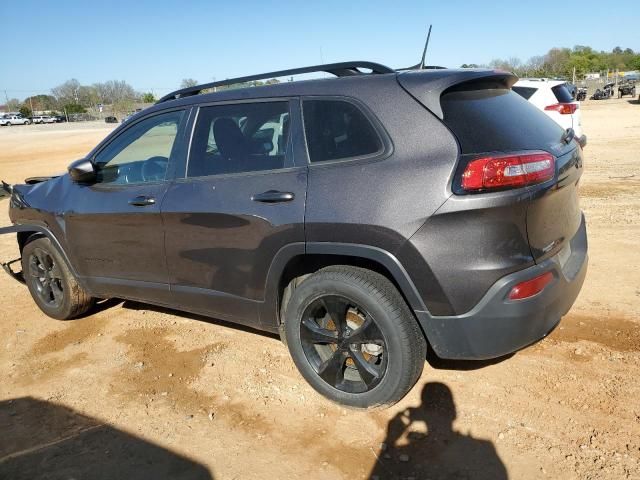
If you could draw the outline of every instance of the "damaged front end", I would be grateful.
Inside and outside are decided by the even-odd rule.
[[[25,179],[24,183],[12,185],[1,180],[0,185],[0,201],[5,197],[9,197],[9,216],[13,225],[4,227],[0,226],[0,235],[14,233],[18,235],[18,243],[22,247],[20,236],[23,241],[30,235],[37,234],[50,238],[53,242],[57,243],[55,236],[50,229],[49,222],[43,216],[43,211],[46,215],[47,204],[51,203],[50,193],[56,189],[60,182],[64,180],[64,176],[43,176],[41,177],[33,177]],[[5,262],[0,262],[0,266],[9,275],[21,283],[25,283],[24,274],[17,268],[21,262],[20,258]]]
[[[0,262],[0,266],[6,273],[19,282],[23,284],[25,283],[24,275],[22,271],[17,271],[11,266],[21,263],[21,257],[7,262]],[[11,197],[11,201],[15,204],[20,204],[22,200],[22,196],[17,194],[14,190],[14,186],[3,181],[0,181],[0,200],[4,197]],[[17,233],[30,230],[30,227],[23,225],[14,225],[6,227],[0,227],[0,235],[12,233]]]
[[[25,284],[24,275],[22,271],[14,271],[11,266],[16,263],[20,263],[22,259],[20,258],[4,263],[0,261],[0,267],[9,275],[20,283]]]

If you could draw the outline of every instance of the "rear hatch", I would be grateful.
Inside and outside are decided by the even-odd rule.
[[[459,82],[441,91],[422,89],[423,99],[429,94],[439,96],[439,108],[431,111],[441,118],[457,138],[460,148],[460,156],[452,184],[452,189],[455,195],[495,195],[496,191],[467,192],[461,186],[461,176],[469,162],[483,157],[532,152],[547,152],[555,156],[555,174],[553,178],[543,183],[518,188],[530,197],[526,215],[526,229],[532,256],[538,262],[559,252],[575,235],[581,224],[581,213],[578,200],[577,185],[582,172],[582,151],[576,140],[567,140],[565,131],[541,111],[510,89],[516,77],[507,78],[504,73],[498,72],[494,77],[490,76]],[[406,90],[419,100],[416,84],[407,83]],[[402,75],[398,77],[402,84]]]

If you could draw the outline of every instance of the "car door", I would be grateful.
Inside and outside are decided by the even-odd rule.
[[[283,246],[298,242],[302,247],[304,240],[304,218],[307,170],[306,165],[297,165],[294,147],[292,128],[298,131],[299,123],[291,120],[300,116],[296,100],[280,99],[201,106],[194,126],[189,156],[182,179],[176,179],[167,194],[162,206],[162,215],[165,227],[167,263],[173,298],[180,308],[252,325],[258,324],[258,310],[265,297],[265,286],[268,270],[275,255]]]
[[[172,172],[172,165],[183,152],[185,146],[182,140],[186,115],[185,110],[174,110],[144,117],[124,129],[98,151],[92,159],[97,171],[97,181],[90,185],[73,185],[69,199],[70,211],[65,217],[66,236],[76,262],[76,269],[93,291],[106,296],[117,296],[166,303],[170,300],[164,245],[164,232],[159,208],[167,191]]]

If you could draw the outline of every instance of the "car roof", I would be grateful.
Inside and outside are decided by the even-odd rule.
[[[209,93],[203,93],[172,99],[167,99],[143,110],[144,114],[180,106],[188,106],[196,104],[269,98],[305,96],[347,96],[356,98],[377,95],[382,87],[392,85],[398,87],[398,82],[404,86],[408,84],[429,85],[429,95],[439,98],[441,93],[449,87],[462,82],[476,80],[486,77],[508,78],[509,88],[517,77],[510,73],[496,70],[484,69],[425,69],[421,70],[394,71],[387,73],[365,74],[295,81],[241,88],[232,88]]]

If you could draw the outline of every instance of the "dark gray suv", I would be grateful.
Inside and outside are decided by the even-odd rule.
[[[586,231],[576,192],[583,166],[583,153],[571,130],[566,131],[510,89],[517,77],[505,72],[488,70],[417,70],[400,72],[370,62],[352,62],[269,73],[197,86],[174,92],[120,126],[83,159],[71,164],[68,174],[9,187],[12,225],[0,233],[17,232],[22,272],[5,263],[4,268],[27,285],[37,305],[52,318],[69,319],[87,312],[96,299],[113,297],[136,300],[220,318],[280,334],[302,375],[320,393],[341,404],[365,408],[393,405],[409,391],[422,371],[428,345],[438,357],[449,359],[487,359],[511,353],[546,336],[572,306],[584,281],[587,263]],[[322,70],[338,77],[206,93],[202,90],[247,81]]]

